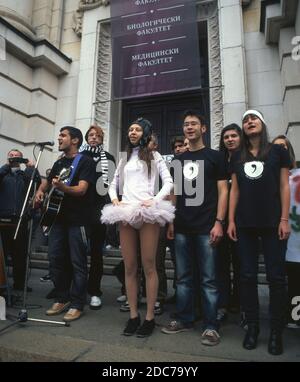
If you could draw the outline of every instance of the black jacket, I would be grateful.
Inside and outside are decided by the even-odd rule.
[[[19,218],[30,181],[33,170],[33,168],[27,168],[23,171],[24,170],[17,170],[16,172],[12,172],[10,166],[6,164],[0,168],[0,218],[11,219],[11,221],[15,221]]]

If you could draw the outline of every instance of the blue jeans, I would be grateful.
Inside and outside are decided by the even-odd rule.
[[[86,302],[87,288],[87,277],[88,273],[87,266],[87,258],[89,247],[86,234],[86,228],[77,226],[67,226],[55,223],[52,228],[49,237],[48,252],[49,256],[50,274],[52,275],[57,297],[57,302],[63,303],[71,300],[71,308],[82,310]]]
[[[209,235],[191,234],[184,234],[176,233],[175,238],[176,272],[177,270],[177,291],[176,308],[179,321],[188,326],[193,324],[195,317],[195,287],[196,273],[198,273],[198,280],[200,278],[201,298],[203,317],[203,325],[204,329],[213,329],[217,330],[218,326],[216,321],[217,311],[218,294],[216,276],[216,249],[209,244]]]
[[[270,325],[272,329],[282,330],[285,324],[286,302],[285,258],[287,240],[279,240],[278,235],[277,228],[238,228],[237,233],[238,240],[237,243],[238,254],[240,258],[241,270],[241,303],[248,323],[259,324],[259,304],[257,283],[259,247],[259,238],[261,238],[262,246],[266,268],[267,280],[269,284],[270,296],[269,313],[270,311]]]

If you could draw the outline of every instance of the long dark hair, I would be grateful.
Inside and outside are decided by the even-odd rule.
[[[152,129],[151,128],[151,123],[147,120],[144,119],[146,122],[147,127],[145,128],[143,127],[143,121],[139,122],[143,118],[140,118],[132,123],[130,126],[134,124],[137,124],[142,127],[143,131],[143,135],[140,142],[138,147],[139,147],[138,155],[139,159],[143,161],[147,164],[148,171],[148,175],[150,178],[151,174],[151,162],[154,158],[153,153],[153,151],[148,147],[151,140]],[[131,145],[129,139],[128,140],[128,144],[126,149],[127,155],[127,161],[128,161],[132,153],[134,147]],[[148,131],[146,133],[145,129]],[[127,131],[127,135],[128,137],[128,133]]]
[[[258,153],[256,157],[257,160],[264,161],[268,155],[269,152],[272,145],[270,144],[267,128],[265,123],[260,119],[260,120],[262,124],[262,130],[260,136],[259,148]],[[240,147],[241,153],[241,162],[244,162],[243,163],[248,161],[253,160],[253,156],[250,151],[251,146],[249,137],[246,135],[244,129],[242,129],[242,133],[241,148]],[[260,111],[259,113],[263,116],[263,115]]]
[[[221,132],[219,144],[219,151],[224,153],[226,159],[228,159],[229,155],[228,149],[225,147],[224,140],[224,135],[227,131],[232,130],[236,131],[238,134],[240,138],[241,141],[242,139],[242,130],[238,124],[233,123],[224,127]]]

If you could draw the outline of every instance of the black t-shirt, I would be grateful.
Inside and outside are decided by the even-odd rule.
[[[91,216],[93,208],[94,196],[93,187],[95,183],[95,165],[92,159],[86,156],[82,155],[77,167],[70,186],[75,186],[79,184],[79,181],[84,180],[90,184],[84,196],[76,197],[66,194],[65,193],[62,203],[61,208],[58,214],[56,221],[63,224],[67,224],[73,226],[81,226],[90,224]],[[48,178],[48,182],[51,184],[52,178],[59,175],[60,171],[64,168],[69,168],[72,164],[74,158],[69,158],[63,157],[54,163]]]
[[[197,151],[188,151],[183,153],[175,159],[181,162],[181,176],[176,175],[176,168],[174,171],[174,179],[175,189],[178,190],[178,187],[182,187],[182,191],[181,195],[177,195],[176,211],[174,225],[175,223],[175,232],[180,233],[185,233],[208,234],[214,225],[217,212],[218,194],[217,182],[220,180],[226,180],[227,176],[225,166],[224,158],[219,152],[209,148],[205,147]],[[197,205],[186,205],[192,201]],[[192,189],[196,190],[192,194]],[[198,163],[195,161],[204,161]]]
[[[253,157],[253,161],[249,161],[242,163],[240,159],[240,151],[234,154],[231,161],[231,171],[236,174],[239,188],[239,198],[236,211],[236,222],[237,226],[242,228],[251,227],[277,227],[280,221],[281,213],[280,186],[280,172],[281,168],[289,168],[290,162],[288,151],[279,145],[271,145],[270,150],[265,161],[261,161]]]

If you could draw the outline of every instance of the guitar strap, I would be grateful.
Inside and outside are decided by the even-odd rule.
[[[74,159],[71,165],[71,173],[67,183],[66,184],[67,186],[71,186],[70,185],[73,179],[76,172],[77,167],[82,156],[82,154],[77,154]]]

